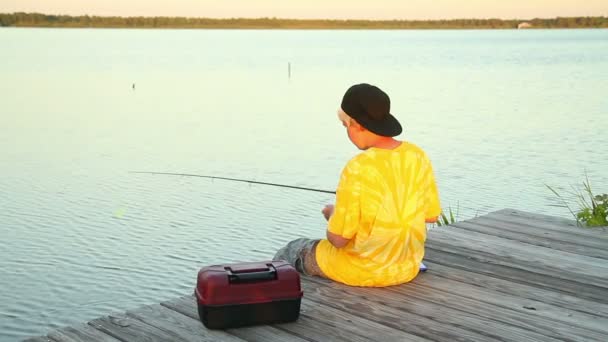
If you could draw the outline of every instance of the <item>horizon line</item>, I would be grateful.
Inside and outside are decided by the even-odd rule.
[[[35,14],[50,16],[83,17],[114,18],[174,18],[197,19],[224,20],[279,20],[302,21],[337,21],[342,22],[351,21],[374,22],[406,22],[419,21],[430,22],[435,21],[468,20],[489,20],[512,21],[523,21],[542,20],[576,18],[608,18],[608,16],[601,15],[595,16],[565,16],[545,17],[523,18],[503,18],[489,17],[485,18],[475,17],[448,18],[426,19],[363,19],[351,18],[347,19],[329,18],[299,18],[277,17],[215,17],[193,16],[130,16],[84,14],[77,15],[67,14],[52,14],[40,12],[30,12],[19,11],[15,12],[0,12],[0,15],[5,14],[26,14],[30,15]]]

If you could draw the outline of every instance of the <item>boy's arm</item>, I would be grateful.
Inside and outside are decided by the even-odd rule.
[[[427,223],[436,223],[438,219],[438,216],[431,218],[426,218],[425,221]]]
[[[351,239],[348,239],[341,236],[342,235],[335,234],[327,230],[326,233],[327,239],[334,247],[339,248],[346,246]],[[323,214],[325,218],[329,221],[330,218],[333,214],[334,209],[334,205],[329,204],[331,205],[326,205],[322,211]]]
[[[333,246],[337,248],[341,248],[345,246],[349,243],[351,239],[347,239],[339,235],[333,233],[328,230],[327,233],[327,239]]]
[[[346,246],[355,236],[359,227],[360,214],[360,202],[362,175],[364,172],[360,171],[362,167],[356,158],[349,161],[342,171],[336,193],[336,199],[335,206],[331,205],[327,206],[323,211],[324,215],[328,220],[326,236],[328,241],[336,248],[341,248]]]

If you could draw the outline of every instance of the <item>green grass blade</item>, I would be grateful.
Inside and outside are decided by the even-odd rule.
[[[564,205],[569,211],[576,221],[578,226],[579,225],[581,225],[577,216],[560,194],[554,189],[550,186],[546,184],[545,185],[546,187],[557,196],[559,200],[561,200]]]

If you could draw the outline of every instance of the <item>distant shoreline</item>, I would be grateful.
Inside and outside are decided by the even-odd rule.
[[[83,28],[131,28],[140,29],[145,28],[156,29],[314,29],[390,30],[425,29],[515,29],[520,28],[535,29],[598,28],[608,28],[608,17],[563,17],[542,19],[538,18],[527,20],[521,19],[457,19],[435,20],[345,20],[323,19],[291,19],[269,18],[235,18],[225,19],[203,18],[173,17],[131,17],[50,15],[38,13],[0,13],[0,27]]]

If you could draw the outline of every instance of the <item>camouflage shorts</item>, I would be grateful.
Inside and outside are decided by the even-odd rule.
[[[316,247],[320,240],[316,239],[299,238],[290,242],[276,253],[273,259],[276,260],[285,260],[294,267],[297,271],[306,275],[324,276],[317,263],[315,255]]]

